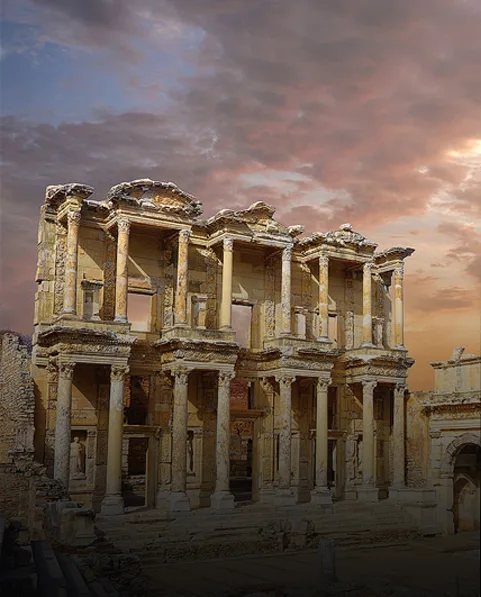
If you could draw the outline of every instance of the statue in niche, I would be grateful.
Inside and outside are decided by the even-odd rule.
[[[80,442],[80,438],[77,436],[75,436],[71,444],[70,449],[70,475],[72,479],[81,479],[85,478],[85,474],[84,459],[85,452],[83,444]]]
[[[187,440],[187,444],[188,462],[189,462],[188,466],[188,470],[192,473],[194,469],[193,450],[193,443],[194,435],[193,431],[188,431]]]

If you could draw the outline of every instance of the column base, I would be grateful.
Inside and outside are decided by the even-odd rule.
[[[379,492],[378,488],[370,486],[359,486],[357,489],[357,497],[358,501],[369,503],[377,503],[379,500]]]
[[[260,504],[268,505],[272,505],[274,501],[275,491],[273,488],[262,488],[259,490],[258,499],[259,497],[258,502]]]
[[[277,507],[282,506],[289,506],[297,504],[297,498],[293,488],[277,488],[274,494],[273,505]]]
[[[322,343],[331,343],[331,340],[326,336],[321,336],[317,338],[316,341]]]
[[[161,510],[169,509],[170,499],[171,493],[164,489],[157,489],[155,497],[155,509],[163,509]]]
[[[376,348],[375,344],[369,341],[364,341],[360,344],[360,348]]]
[[[109,516],[123,514],[124,512],[124,502],[123,497],[119,494],[111,494],[105,496],[101,503],[101,515]]]
[[[332,492],[330,492],[327,487],[323,488],[316,488],[310,492],[310,497],[311,495],[310,503],[317,505],[328,505],[332,504]]]
[[[128,323],[127,317],[125,316],[120,316],[116,315],[114,318],[114,323]]]
[[[190,501],[188,497],[185,492],[172,492],[170,496],[170,510],[177,512],[186,511],[190,511],[191,509]]]
[[[210,508],[217,510],[229,510],[235,508],[235,498],[228,490],[215,492],[211,495],[210,504]]]

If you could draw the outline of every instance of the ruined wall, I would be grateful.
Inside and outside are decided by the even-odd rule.
[[[429,398],[432,394],[428,391],[410,392],[406,407],[406,479],[408,487],[418,488],[426,486],[428,478],[429,452],[429,418],[422,412],[421,401]]]
[[[13,332],[5,332],[0,334],[0,447],[0,463],[10,462],[11,459],[8,454],[10,450],[28,455],[33,455],[34,419],[35,406],[34,387],[30,372],[30,356],[28,347],[23,343],[20,335]]]

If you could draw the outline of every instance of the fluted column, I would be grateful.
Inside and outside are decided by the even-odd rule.
[[[78,244],[78,238],[81,216],[80,210],[68,211],[67,218],[68,223],[66,247],[63,304],[63,314],[72,315],[76,315],[77,278]]]
[[[283,249],[282,256],[281,283],[281,335],[291,335],[291,272],[292,250],[292,245],[288,245]]]
[[[233,238],[224,238],[223,243],[223,256],[222,279],[222,288],[221,301],[219,315],[219,325],[220,329],[231,329],[232,293],[233,269]]]
[[[405,396],[406,386],[401,383],[395,385],[394,392],[393,434],[392,451],[393,449],[393,486],[399,488],[405,486]]]
[[[124,509],[124,503],[122,495],[122,449],[123,433],[124,411],[124,391],[125,379],[129,371],[128,367],[124,365],[112,365],[110,377],[110,390],[108,432],[107,460],[106,483],[106,493],[101,505],[101,512],[105,515],[114,515],[123,513]]]
[[[404,296],[403,298],[404,291],[403,287],[404,283],[404,272],[402,264],[394,270],[393,275],[394,280],[395,306],[395,348],[404,348]]]
[[[231,382],[235,374],[231,372],[220,371],[218,378],[217,424],[216,445],[216,477],[215,492],[211,498],[211,507],[218,509],[223,509],[234,508],[234,497],[230,492],[229,484],[230,478],[230,408]]]
[[[319,310],[319,334],[318,341],[325,342],[329,342],[328,329],[328,284],[329,258],[325,255],[320,255],[319,260],[319,298],[318,296],[319,304],[318,306]]]
[[[374,459],[375,457],[374,450],[374,390],[378,381],[370,380],[362,380],[363,394],[363,417],[362,421],[363,435],[362,458],[362,471],[363,487],[358,494],[361,499],[367,499],[370,501],[377,500],[377,490],[375,490],[374,465]],[[361,490],[363,493],[361,497]]]
[[[178,251],[177,278],[174,317],[174,323],[177,325],[187,325],[187,303],[188,281],[188,259],[189,241],[191,233],[190,229],[184,229],[179,232]]]
[[[126,220],[120,220],[118,224],[117,253],[116,275],[115,310],[115,321],[123,323],[127,322],[128,281],[128,252],[129,242],[130,222]]]
[[[316,392],[317,396],[316,403],[316,449],[315,488],[311,494],[311,501],[315,503],[328,503],[332,501],[331,493],[328,488],[328,387],[331,380],[319,378],[316,385]]]
[[[54,448],[54,478],[62,482],[68,489],[70,468],[71,421],[71,407],[73,378],[75,363],[69,362],[58,364],[58,382],[55,431]]]
[[[178,369],[171,372],[174,377],[173,402],[172,429],[172,464],[171,509],[174,511],[185,511],[190,510],[190,502],[186,492],[187,445],[188,417],[188,381],[189,371],[185,369]]]
[[[372,288],[372,262],[366,262],[363,267],[363,312],[362,345],[367,346],[373,346],[372,337],[372,294],[371,296]]]

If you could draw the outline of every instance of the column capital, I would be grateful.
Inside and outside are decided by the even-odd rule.
[[[131,225],[131,224],[129,220],[122,219],[124,220],[119,220],[117,224],[119,233],[121,232],[124,233],[129,233]]]
[[[129,367],[125,365],[112,365],[111,367],[110,378],[113,383],[113,381],[117,381],[119,382],[124,381],[129,372]]]
[[[402,382],[396,382],[394,386],[394,391],[399,394],[404,394],[407,389],[407,385],[404,381]]]
[[[81,211],[78,209],[74,210],[67,211],[67,215],[68,225],[79,225],[81,220]]]
[[[285,374],[278,374],[280,375],[275,375],[275,378],[282,388],[282,386],[286,387],[286,388],[291,386],[295,381],[296,380],[296,376],[289,375]]]
[[[51,383],[56,381],[58,376],[59,371],[56,363],[52,361],[49,361],[46,367],[46,374],[47,382]]]
[[[155,371],[154,373],[154,377],[155,379],[162,389],[171,389],[172,387],[172,381],[170,376],[164,371]]]
[[[282,255],[282,260],[286,261],[290,261],[292,260],[292,256],[293,244],[289,244],[283,248]]]
[[[331,380],[320,377],[316,379],[316,385],[317,391],[326,391],[331,383]]]
[[[329,257],[326,255],[321,253],[319,256],[319,265],[322,266],[328,266],[329,264]]]
[[[233,245],[234,243],[233,238],[229,237],[227,237],[223,239],[223,250],[226,251],[233,251]]]
[[[191,230],[189,229],[181,229],[179,232],[179,239],[185,242],[187,242],[190,238],[191,234]]]
[[[189,369],[181,367],[179,367],[171,370],[171,374],[174,378],[175,380],[175,384],[186,385],[187,385],[190,371]]]
[[[378,384],[379,383],[375,380],[361,380],[361,381],[363,388],[363,392],[365,392],[372,393]]]
[[[393,271],[394,277],[399,278],[403,278],[404,274],[404,264],[400,264],[396,266]]]
[[[218,374],[218,381],[219,385],[228,385],[235,377],[235,372],[231,371],[224,371],[220,370]]]
[[[374,262],[372,261],[368,261],[363,264],[363,272],[366,274],[370,274],[374,265]]]
[[[262,377],[260,380],[261,386],[264,391],[268,391],[272,390],[272,384],[268,377]]]
[[[76,363],[72,362],[59,362],[58,367],[59,377],[63,379],[72,380],[73,378],[74,370]]]

